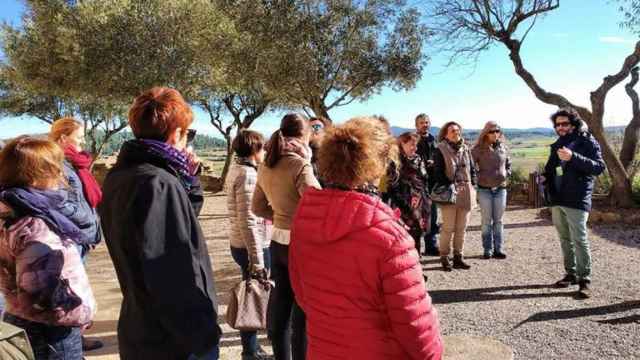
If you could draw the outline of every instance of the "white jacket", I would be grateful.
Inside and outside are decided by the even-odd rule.
[[[264,266],[263,255],[263,249],[269,246],[271,235],[271,226],[262,218],[256,216],[251,210],[251,206],[252,198],[257,181],[257,170],[255,166],[247,161],[242,159],[237,159],[239,160],[230,167],[225,186],[227,194],[227,206],[229,214],[230,224],[229,236],[231,247],[238,248],[244,248],[248,250],[250,262],[253,264]]]

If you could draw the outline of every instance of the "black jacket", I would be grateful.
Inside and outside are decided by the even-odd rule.
[[[188,194],[174,172],[162,162],[151,160],[142,152],[125,144],[122,149],[117,163],[104,180],[104,195],[99,211],[107,245],[116,270],[123,295],[123,299],[118,326],[118,336],[121,359],[186,359],[190,353],[201,354],[210,349],[219,342],[221,331],[217,323],[217,306],[212,269],[204,236],[197,219],[197,212],[201,207],[203,198],[197,189]]]
[[[401,216],[405,224],[413,230],[429,231],[429,222],[431,214],[431,203],[427,186],[427,178],[425,165],[420,155],[410,159],[401,154],[401,163],[397,176],[397,180],[389,182],[389,188],[388,192],[392,208],[398,208],[401,212]],[[428,228],[421,228],[423,221]]]
[[[434,166],[427,166],[429,160],[434,160],[434,157],[436,149],[436,141],[435,137],[428,132],[426,136],[421,136],[417,146],[417,153],[422,159],[424,163],[427,167],[428,183],[428,188],[432,189],[434,182],[430,180],[433,176]]]
[[[551,198],[550,201],[553,206],[563,206],[587,211],[591,210],[592,203],[591,199],[594,185],[595,177],[603,173],[605,166],[599,144],[589,132],[576,130],[572,133],[560,138],[551,145],[550,155],[545,167],[545,185]],[[572,150],[573,154],[572,158],[566,162],[561,162],[556,151],[564,146]],[[557,167],[562,167],[561,189],[556,188]]]

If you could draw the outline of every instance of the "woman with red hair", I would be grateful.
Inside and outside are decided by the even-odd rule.
[[[100,186],[93,176],[90,169],[93,161],[92,155],[81,148],[84,143],[84,126],[74,118],[64,117],[53,122],[49,135],[49,139],[57,143],[61,148],[65,157],[63,164],[66,183],[67,200],[63,210],[66,216],[74,222],[82,231],[84,235],[83,239],[77,243],[80,254],[84,261],[90,249],[94,247],[101,241],[101,232],[98,217],[95,209],[102,199],[102,192]],[[82,341],[83,351],[89,351],[101,348],[103,345],[101,341],[83,337]]]
[[[129,112],[129,123],[135,138],[123,144],[117,162],[105,179],[104,198],[99,208],[106,242],[115,267],[123,294],[123,301],[118,325],[120,359],[217,359],[221,331],[217,324],[217,308],[212,269],[205,239],[197,218],[203,199],[197,176],[199,166],[192,155],[186,150],[187,134],[193,120],[192,110],[177,90],[156,86],[136,98]]]
[[[395,141],[374,118],[357,118],[328,130],[319,152],[319,172],[327,184],[324,190],[309,188],[302,197],[292,223],[289,259],[289,272],[296,301],[305,312],[308,344],[307,357],[314,360],[345,359],[389,360],[438,360],[442,358],[443,348],[436,311],[427,292],[414,242],[396,213],[377,196],[376,184],[385,171]]]
[[[80,328],[89,324],[95,313],[95,301],[76,244],[83,238],[84,232],[60,210],[65,208],[67,193],[64,189],[63,153],[59,146],[51,141],[24,136],[11,141],[0,153],[0,291],[4,296],[6,304],[4,321],[25,329],[37,359],[83,359]]]

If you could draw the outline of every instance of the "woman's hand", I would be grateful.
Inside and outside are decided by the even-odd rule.
[[[191,174],[192,175],[196,175],[200,169],[201,161],[197,155],[195,153],[192,147],[190,146],[184,149],[187,156],[189,164],[189,170]]]

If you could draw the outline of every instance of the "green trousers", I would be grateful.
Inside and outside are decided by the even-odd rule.
[[[587,235],[587,222],[589,213],[586,211],[560,206],[553,206],[551,209],[553,222],[559,235],[564,261],[565,270],[567,274],[575,275],[579,280],[590,280],[591,274],[591,261],[590,246]]]

